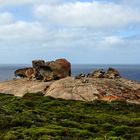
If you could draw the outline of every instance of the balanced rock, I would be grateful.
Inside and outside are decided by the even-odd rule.
[[[105,74],[104,75],[105,78],[113,79],[117,78],[121,78],[119,71],[113,68],[109,68]]]
[[[45,61],[33,61],[33,67],[34,67],[36,72],[35,76],[37,80],[42,80],[46,81],[57,80],[71,75],[71,64],[65,59],[58,59],[54,61],[43,62]]]
[[[43,71],[43,76],[46,78],[44,79],[45,81],[52,80],[56,80],[69,76],[71,76],[71,64],[65,59],[56,59],[58,60],[47,62],[46,65],[46,69],[48,66],[48,71],[46,70],[45,72],[42,68],[41,70],[41,74]]]

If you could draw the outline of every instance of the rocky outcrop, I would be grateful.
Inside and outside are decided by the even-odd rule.
[[[98,69],[100,70],[94,70],[96,71],[92,72],[90,77],[97,78],[104,78],[104,75],[105,73],[103,69]]]
[[[96,78],[105,78],[112,79],[121,78],[120,74],[117,70],[113,68],[109,68],[106,72],[102,69],[99,69],[94,71],[87,74],[82,74],[82,73],[76,76],[75,75],[75,79],[79,79],[83,77]]]
[[[60,98],[77,100],[90,101],[97,99],[99,100],[112,101],[116,100],[129,102],[140,103],[140,101],[138,91],[136,95],[135,92],[140,88],[140,84],[134,81],[129,80],[121,78],[120,79],[94,78],[86,78],[76,79],[72,77],[68,77],[58,81],[54,82],[47,90],[45,94],[45,96],[52,96],[56,98]]]
[[[107,78],[111,79],[120,78],[121,77],[119,71],[113,68],[109,68],[105,74],[104,77]]]
[[[0,82],[0,93],[11,94],[13,95],[22,97],[24,94],[29,92],[31,93],[44,92],[44,89],[48,86],[50,86],[51,82],[41,82],[36,80],[34,81],[30,80],[27,78],[18,78],[20,79],[16,79],[3,82]]]
[[[55,98],[70,99],[74,100],[91,101],[96,100],[115,101],[113,100],[125,101],[131,103],[136,103],[140,104],[140,83],[126,79],[122,78],[115,79],[101,78],[93,78],[83,77],[79,79],[75,79],[75,77],[67,77],[62,79],[54,81],[48,82],[39,81],[35,80],[36,81],[29,80],[26,78],[22,78],[9,81],[7,81],[0,83],[0,93],[12,94],[16,96],[23,96],[25,93],[30,92],[41,92],[46,96],[51,96]]]

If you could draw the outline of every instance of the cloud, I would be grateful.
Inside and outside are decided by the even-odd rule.
[[[47,0],[42,1],[38,0],[11,0],[13,1],[5,0],[0,0],[0,6],[9,6],[5,8],[1,8],[5,11],[0,13],[0,32],[0,62],[19,63],[30,63],[32,59],[40,58],[49,60],[61,57],[65,57],[73,63],[124,63],[131,58],[130,62],[135,63],[136,56],[140,50],[140,41],[139,35],[134,36],[136,32],[134,30],[133,26],[140,23],[140,9],[138,8],[132,7],[124,2],[116,3],[105,1],[92,1],[87,2],[87,1],[82,2],[74,0]],[[12,8],[18,8],[21,7],[26,10],[24,18],[22,13],[16,13],[16,9],[13,10]],[[139,26],[135,26],[135,30],[139,33]],[[26,17],[27,13],[29,16]],[[28,10],[25,9],[28,7]]]
[[[107,32],[94,32],[94,30],[81,28],[48,28],[48,26],[43,25],[38,22],[27,22],[19,21],[12,24],[6,25],[0,25],[0,54],[1,62],[3,61],[9,63],[30,63],[34,59],[44,59],[49,60],[61,57],[65,57],[73,63],[121,63],[125,63],[124,58],[130,60],[131,57],[131,63],[135,63],[135,57],[132,57],[134,55],[136,56],[140,50],[139,49],[140,42],[138,37],[131,36],[127,38]]]
[[[7,40],[11,40],[11,41],[15,39],[18,43],[19,39],[24,40],[24,39],[31,40],[36,38],[37,37],[38,39],[38,35],[39,35],[43,32],[44,28],[43,30],[41,26],[38,22],[27,22],[20,21],[10,24],[0,26],[0,39],[4,41]]]
[[[106,27],[104,28],[111,27],[120,27],[125,26],[131,23],[139,23],[140,21],[140,11],[135,9],[131,9],[130,7],[124,6],[119,5],[111,3],[105,3],[94,1],[96,2],[81,2],[67,3],[59,5],[40,5],[35,7],[34,12],[37,17],[41,19],[46,21],[50,21],[52,23],[57,24],[62,26],[71,27]]]
[[[4,13],[0,13],[0,25],[7,24],[9,24],[13,22],[13,15],[11,13],[7,12],[2,12]]]
[[[19,5],[32,4],[30,5],[43,4],[60,4],[66,2],[71,2],[76,0],[9,0],[11,1],[7,0],[0,0],[0,6],[6,6]]]
[[[131,0],[133,1],[129,0],[131,1],[127,0],[120,0],[118,1],[122,4],[133,6],[137,6],[136,7],[140,5],[140,1],[138,0]]]
[[[13,1],[5,0],[0,0],[0,4],[1,6],[14,5],[28,4],[32,4],[30,3],[34,4],[32,3],[38,3],[40,1],[38,0],[11,0]]]
[[[115,45],[113,44],[117,45],[122,44],[124,41],[121,37],[117,36],[108,36],[104,38],[104,40],[107,44],[111,45]]]

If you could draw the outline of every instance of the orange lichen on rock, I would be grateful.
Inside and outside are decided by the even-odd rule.
[[[108,101],[122,101],[123,99],[123,98],[118,96],[112,95],[107,95],[109,96],[104,96],[100,98],[101,100]]]

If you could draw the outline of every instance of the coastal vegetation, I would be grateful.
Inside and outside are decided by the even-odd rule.
[[[42,93],[28,93],[21,97],[17,97],[10,95],[0,94],[0,140],[79,140],[129,140],[140,140],[140,105],[134,104],[129,104],[125,102],[119,101],[108,102],[96,100],[97,101],[88,102],[69,100],[59,99],[55,99],[51,97],[44,97]]]

